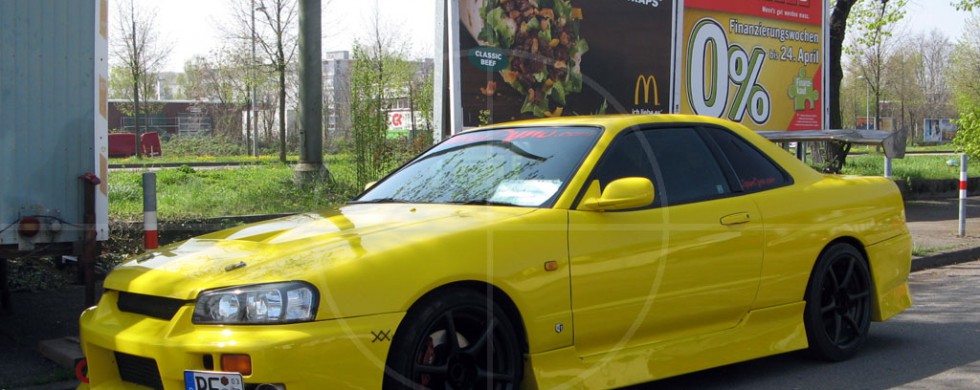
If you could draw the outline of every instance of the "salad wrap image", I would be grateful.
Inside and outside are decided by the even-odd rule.
[[[628,112],[665,112],[669,110],[672,51],[672,26],[674,19],[673,2],[617,0],[460,0],[460,55],[463,125],[467,127],[510,120],[540,117]]]

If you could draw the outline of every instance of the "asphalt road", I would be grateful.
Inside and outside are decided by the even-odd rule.
[[[802,352],[780,355],[631,387],[632,390],[661,389],[948,389],[980,389],[980,260],[956,265],[914,273],[910,279],[915,305],[909,310],[883,323],[873,323],[866,344],[855,358],[841,363],[828,363],[815,360]]]
[[[632,387],[631,390],[680,389],[892,389],[980,389],[980,260],[966,263],[912,273],[913,308],[884,323],[873,323],[868,341],[854,359],[840,363],[827,363],[814,360],[801,351],[718,368]],[[77,333],[77,313],[82,309],[80,286],[72,286],[66,289],[49,291],[44,294],[15,294],[17,305],[34,320],[28,321],[14,317],[0,318],[0,388],[20,388],[37,382],[69,379],[64,370],[47,361],[36,352],[37,341]],[[29,388],[33,390],[54,390],[73,389],[77,383],[70,380]]]

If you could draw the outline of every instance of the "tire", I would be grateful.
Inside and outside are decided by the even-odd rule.
[[[840,243],[831,246],[822,254],[812,272],[805,296],[806,304],[804,315],[804,323],[811,354],[818,358],[830,361],[841,361],[851,358],[865,341],[870,325],[872,292],[870,273],[864,256],[851,245]]]
[[[486,296],[470,290],[456,289],[442,292],[436,296],[423,299],[410,310],[396,331],[388,356],[383,389],[492,389],[507,390],[520,388],[524,367],[523,349],[511,320],[500,306],[495,304]],[[457,337],[446,337],[454,332]]]

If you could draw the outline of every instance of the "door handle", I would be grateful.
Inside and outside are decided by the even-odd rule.
[[[740,212],[725,216],[720,219],[720,223],[727,226],[734,225],[749,223],[751,221],[751,217],[749,213],[745,212]]]

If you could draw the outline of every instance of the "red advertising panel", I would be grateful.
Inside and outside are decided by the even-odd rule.
[[[604,113],[665,113],[671,111],[671,88],[676,10],[673,0],[459,0],[459,55],[460,89],[457,106],[461,109],[462,127],[527,118]]]
[[[824,125],[823,65],[824,59],[823,0],[751,0],[729,1],[687,0],[684,8],[683,27],[682,60],[679,64],[680,111],[729,119],[759,130],[789,130],[822,129]]]

